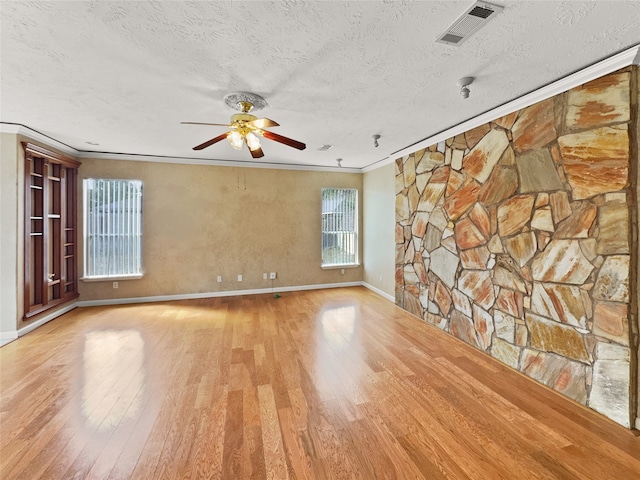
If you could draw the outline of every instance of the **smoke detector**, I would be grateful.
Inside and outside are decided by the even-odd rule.
[[[474,33],[486,24],[490,20],[496,16],[503,8],[503,7],[484,2],[478,1],[469,7],[443,34],[436,39],[436,43],[442,43],[457,46],[463,43]]]

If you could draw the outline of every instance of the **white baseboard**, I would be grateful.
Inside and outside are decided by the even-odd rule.
[[[1,347],[17,339],[18,337],[18,332],[16,331],[10,331],[8,332],[2,332],[0,335],[0,347]]]
[[[359,286],[363,286],[363,282],[344,282],[340,283],[320,284],[297,286],[280,287],[257,289],[239,290],[185,294],[166,295],[142,297],[138,297],[98,300],[80,301],[75,304],[79,307],[98,306],[128,304],[183,300],[247,295],[276,293],[292,291],[310,290]]]
[[[372,291],[395,304],[395,297],[365,282],[361,284],[368,289]]]
[[[18,338],[28,333],[50,321],[72,310],[78,306],[78,302],[74,302],[63,307],[59,309],[54,312],[48,314],[41,317],[36,321],[18,330],[17,332]]]
[[[97,300],[77,301],[40,318],[35,322],[30,324],[15,332],[3,332],[0,338],[0,347],[28,333],[50,321],[78,307],[117,305],[195,299],[262,294],[322,289],[363,286],[390,301],[395,302],[394,297],[365,282],[358,281],[356,282],[348,282],[294,286],[271,288],[227,291],[154,296]]]

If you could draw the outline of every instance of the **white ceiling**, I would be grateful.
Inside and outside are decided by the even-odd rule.
[[[252,91],[265,97],[269,105],[258,113],[281,123],[274,132],[305,142],[308,149],[300,151],[262,139],[266,162],[335,167],[339,157],[344,167],[365,168],[408,146],[636,44],[640,43],[640,4],[636,1],[494,1],[505,9],[460,47],[433,43],[470,5],[473,1],[339,1],[226,2],[0,1],[0,122],[21,124],[79,150],[220,160],[252,161],[248,150],[236,151],[225,141],[196,153],[192,147],[224,132],[224,127],[179,125],[181,121],[226,123],[234,112],[222,102],[224,95],[236,91]],[[475,76],[469,100],[461,100],[455,81],[464,76]],[[381,134],[380,146],[374,149],[372,134]],[[335,145],[330,151],[318,151],[323,144]]]

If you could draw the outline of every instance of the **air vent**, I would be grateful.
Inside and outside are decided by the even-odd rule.
[[[498,13],[503,9],[503,7],[483,2],[476,2],[462,15],[454,22],[452,26],[448,29],[436,39],[436,43],[443,43],[449,45],[460,45],[466,41],[470,36],[483,26]]]
[[[334,145],[325,144],[318,148],[319,151],[327,151],[334,147],[332,146]]]

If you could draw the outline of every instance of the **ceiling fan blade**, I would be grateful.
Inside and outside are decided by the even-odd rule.
[[[256,149],[252,150],[250,148],[250,152],[253,158],[260,158],[264,156],[264,154],[260,146]]]
[[[276,141],[300,150],[304,150],[307,146],[305,144],[281,135],[265,130],[263,133],[263,136],[268,139]]]
[[[226,124],[211,123],[193,122],[179,122],[182,124],[201,125],[221,126],[223,126],[228,127],[232,125]]]
[[[193,147],[193,150],[201,150],[210,146],[220,141],[226,139],[230,132],[226,132],[214,138],[195,147]]]
[[[276,122],[270,119],[266,118],[261,118],[248,122],[248,124],[260,129],[271,127],[279,126],[280,125]]]

